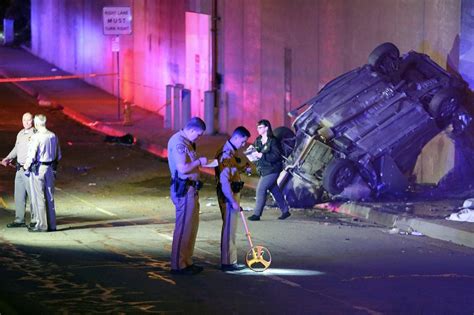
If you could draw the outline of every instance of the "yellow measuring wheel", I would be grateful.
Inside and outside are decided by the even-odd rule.
[[[252,270],[256,272],[262,272],[268,268],[269,268],[272,259],[270,251],[266,248],[260,245],[254,246],[251,237],[245,217],[242,210],[244,209],[240,208],[240,213],[243,223],[247,238],[251,249],[247,252],[246,259],[247,266]]]
[[[257,245],[257,246],[252,247],[248,252],[246,256],[246,262],[249,268],[257,272],[261,272],[265,270],[270,266],[271,262],[271,255],[268,249],[262,246]]]

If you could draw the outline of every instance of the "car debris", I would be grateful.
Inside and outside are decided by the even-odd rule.
[[[464,201],[462,207],[461,207],[457,209],[461,209],[457,212],[451,214],[445,219],[447,220],[463,222],[474,222],[474,198],[469,198]]]

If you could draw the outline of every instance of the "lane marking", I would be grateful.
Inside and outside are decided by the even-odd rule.
[[[0,197],[0,206],[5,209],[8,209],[8,206],[2,197]]]
[[[69,193],[62,189],[58,187],[55,187],[56,190],[60,191],[65,194],[87,205],[100,212],[110,216],[116,216],[118,215],[114,213],[99,207],[81,198],[76,196],[73,194]]]
[[[290,285],[288,286],[301,288],[303,287],[299,284],[286,279],[284,279],[278,276],[272,275],[267,277],[270,278],[283,284]]]
[[[333,296],[317,291],[313,289],[306,288],[302,285],[298,283],[291,281],[276,275],[266,275],[262,272],[262,276],[266,277],[281,284],[306,291],[306,292],[325,298],[329,299],[337,303],[339,303],[355,309],[361,311],[365,312],[372,315],[381,315],[381,313],[372,309],[368,307],[363,306],[354,304],[350,302],[345,301]],[[157,232],[158,235],[167,240],[172,242],[173,238],[172,235],[163,233],[161,232]],[[217,257],[221,255],[212,253],[197,246],[195,246],[195,250],[200,251],[212,256]],[[214,263],[204,258],[205,263],[213,264]]]

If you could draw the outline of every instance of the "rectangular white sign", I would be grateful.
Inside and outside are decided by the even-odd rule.
[[[132,33],[132,22],[131,7],[103,7],[103,30],[105,35],[128,35]]]

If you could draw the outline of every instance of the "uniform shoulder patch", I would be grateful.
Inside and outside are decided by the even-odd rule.
[[[179,142],[176,146],[176,151],[180,154],[184,154],[186,151],[186,146],[184,144],[180,143]]]
[[[231,160],[232,154],[228,151],[223,151],[220,156],[219,158],[219,162],[223,167],[227,167],[231,165]]]

